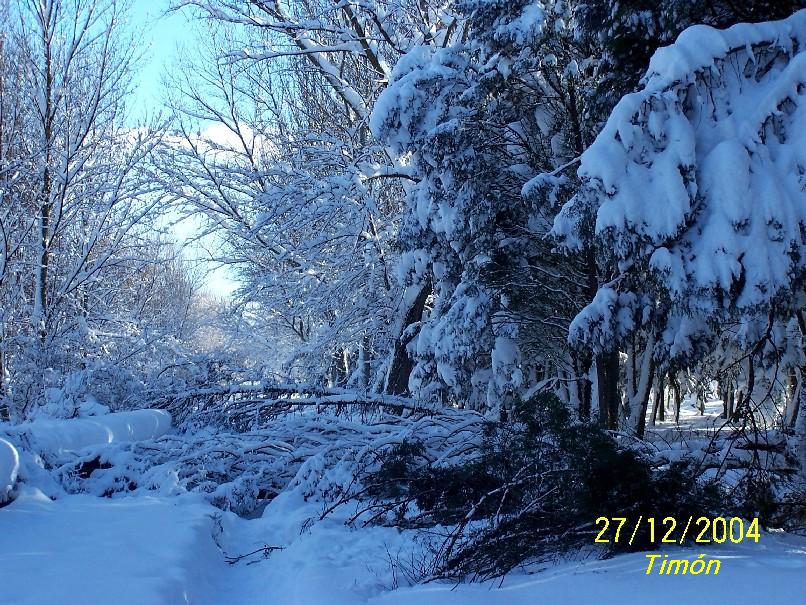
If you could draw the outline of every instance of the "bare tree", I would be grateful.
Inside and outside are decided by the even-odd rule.
[[[205,217],[210,231],[218,233],[224,245],[219,260],[235,267],[244,283],[239,300],[250,309],[258,304],[267,319],[263,328],[288,340],[287,370],[301,378],[403,392],[408,388],[404,330],[421,318],[428,291],[418,284],[413,296],[395,279],[396,239],[408,170],[369,132],[370,109],[389,81],[392,67],[404,53],[418,43],[443,43],[457,27],[445,11],[437,11],[425,2],[389,2],[359,5],[325,2],[225,2],[221,1],[176,2],[176,8],[193,7],[208,20],[210,46],[201,62],[186,66],[173,88],[182,92],[174,101],[179,141],[173,143],[163,182],[171,194]],[[218,125],[200,136],[199,120]]]

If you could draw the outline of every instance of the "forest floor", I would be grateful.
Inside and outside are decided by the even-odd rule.
[[[0,510],[0,604],[5,605],[181,605],[450,605],[506,605],[614,603],[619,605],[705,603],[802,605],[806,591],[806,538],[782,533],[762,533],[760,540],[700,549],[664,549],[671,558],[694,559],[701,554],[722,560],[719,575],[646,575],[647,559],[643,552],[603,560],[579,558],[549,566],[523,568],[496,582],[458,585],[438,582],[412,586],[409,573],[416,568],[422,551],[414,533],[383,527],[350,528],[344,524],[347,508],[320,520],[322,503],[306,500],[298,491],[290,490],[273,499],[258,518],[248,519],[215,509],[193,493],[177,496],[100,498],[87,495],[68,495],[52,500],[32,486],[23,486],[17,500]],[[685,408],[681,417],[693,436],[718,422],[716,407],[710,404],[705,417]],[[680,430],[666,422],[656,428],[659,433]]]

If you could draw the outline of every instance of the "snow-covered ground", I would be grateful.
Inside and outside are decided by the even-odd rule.
[[[567,564],[532,576],[514,574],[501,583],[463,585],[454,590],[453,586],[439,585],[418,586],[392,592],[372,601],[374,605],[533,605],[537,603],[579,605],[594,603],[606,605],[637,605],[650,603],[654,605],[714,605],[724,603],[735,605],[755,605],[762,603],[803,604],[806,593],[806,540],[790,536],[776,537],[764,535],[759,545],[752,544],[707,551],[708,555],[720,558],[723,567],[718,576],[647,575],[645,554],[631,554],[604,561],[592,561],[580,564]],[[670,555],[691,560],[699,554],[691,551],[668,551]]]
[[[476,605],[507,605],[616,603],[620,605],[726,603],[737,605],[771,602],[793,605],[803,603],[806,592],[806,539],[791,535],[763,534],[759,542],[702,551],[723,561],[718,576],[646,576],[646,555],[639,553],[610,559],[567,563],[548,569],[510,574],[503,582],[459,585],[436,583],[411,587],[390,562],[409,561],[416,550],[410,534],[387,528],[349,529],[336,517],[316,522],[322,507],[291,492],[274,499],[259,519],[248,520],[218,511],[196,497],[107,499],[88,496],[67,496],[53,502],[30,489],[0,512],[0,601],[5,605],[172,605],[192,603],[202,605]],[[262,550],[266,546],[279,546],[284,550],[252,554],[231,565],[224,559]],[[700,551],[668,550],[691,559]]]
[[[806,603],[806,538],[778,533],[763,534],[760,542],[692,550],[666,550],[671,557],[694,559],[700,554],[723,561],[718,576],[646,575],[647,559],[643,552],[602,561],[592,557],[541,568],[526,568],[492,583],[455,585],[446,583],[412,585],[410,571],[427,558],[414,532],[382,527],[349,528],[343,521],[355,510],[348,503],[320,521],[323,504],[310,496],[308,481],[295,479],[255,518],[247,519],[214,507],[203,491],[161,490],[116,493],[114,498],[67,494],[36,461],[36,454],[75,461],[113,450],[121,442],[145,438],[144,447],[164,442],[171,419],[146,411],[88,419],[37,423],[3,431],[20,451],[8,444],[2,470],[5,484],[21,465],[15,501],[0,509],[0,605],[242,605],[435,605],[466,604],[505,605],[614,603],[618,605],[700,603],[756,604],[762,599],[788,605]],[[647,438],[665,446],[666,455],[705,448],[715,428],[722,424],[718,402],[707,403],[703,416],[690,400],[682,406],[680,427],[670,419],[650,429]],[[314,457],[302,466],[319,467],[323,459]],[[211,460],[198,463],[211,472],[217,468]]]
[[[211,521],[208,507],[189,502],[151,498],[121,499],[113,500],[81,495],[70,496],[53,501],[34,489],[26,489],[14,502],[0,510],[0,602],[4,605],[134,605],[198,603],[207,591],[209,582],[217,576],[209,572],[224,566],[210,536]]]

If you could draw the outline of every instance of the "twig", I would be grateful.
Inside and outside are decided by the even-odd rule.
[[[232,556],[225,556],[225,560],[228,564],[233,565],[246,558],[256,554],[262,553],[264,558],[268,558],[269,554],[273,551],[284,550],[284,547],[264,545],[264,546],[251,552],[242,555]]]

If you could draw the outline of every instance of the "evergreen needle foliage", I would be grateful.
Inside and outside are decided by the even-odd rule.
[[[431,571],[434,576],[486,578],[505,574],[523,562],[553,558],[593,545],[596,534],[594,520],[599,516],[637,518],[673,516],[677,518],[708,515],[725,508],[726,497],[716,484],[697,480],[692,469],[683,463],[656,469],[640,453],[625,447],[607,431],[573,421],[566,406],[555,395],[544,393],[515,406],[512,422],[487,422],[482,443],[473,457],[459,465],[443,466],[428,463],[422,447],[414,441],[393,447],[383,456],[381,464],[363,478],[369,498],[388,504],[386,521],[449,527],[442,542],[435,548]],[[607,546],[606,555],[621,551],[654,548],[645,524],[628,544],[628,537]]]

